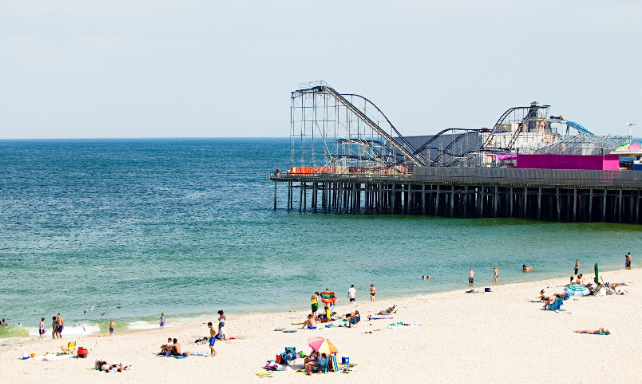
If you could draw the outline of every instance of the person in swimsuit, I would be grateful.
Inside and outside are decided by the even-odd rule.
[[[162,329],[163,329],[165,325],[165,317],[164,313],[161,313],[161,317],[159,322],[161,330]]]
[[[494,269],[494,274],[493,283],[496,284],[497,284],[498,277],[499,273],[498,269],[495,266]]]
[[[572,331],[575,333],[586,334],[593,334],[606,335],[610,335],[610,331],[608,329],[602,328],[597,329],[599,330],[576,330]]]
[[[316,318],[319,305],[318,304],[318,296],[319,292],[316,292],[312,295],[311,300],[311,307],[312,315]]]
[[[209,345],[211,352],[211,357],[215,356],[216,354],[214,347],[216,339],[217,333],[213,326],[212,322],[208,322],[208,326],[210,334]]]
[[[109,330],[110,336],[113,334],[115,327],[113,318],[110,322],[109,326]]]
[[[375,300],[376,293],[376,289],[374,284],[371,284],[370,289],[369,287],[370,292],[371,302],[374,302]]]
[[[473,268],[470,268],[469,274],[469,278],[468,280],[471,287],[474,285],[474,273]]]
[[[349,302],[352,303],[356,301],[356,291],[354,287],[354,285],[351,285],[350,289],[348,290],[348,294]]]
[[[226,321],[226,317],[223,310],[219,310],[218,312],[219,316],[218,320],[220,321],[218,322],[222,322]]]
[[[59,312],[57,315],[58,316],[57,319],[58,332],[59,338],[62,338],[62,333],[64,329],[64,322],[62,317]]]
[[[317,325],[313,315],[309,313],[308,318],[304,323],[302,327],[302,329],[305,329],[307,326],[307,329],[313,330],[317,329]]]
[[[578,275],[579,268],[580,262],[579,264],[579,260],[576,260],[574,268],[574,275]]]
[[[41,320],[39,327],[39,340],[43,340],[44,338],[44,334],[46,333],[45,324],[45,320],[44,316]]]
[[[631,256],[630,251],[625,257],[625,269],[627,270],[631,270]]]
[[[57,318],[55,315],[52,319],[52,333],[53,339],[56,339],[58,335],[59,338],[58,329],[58,323]]]
[[[3,317],[0,323],[0,326],[8,326],[8,324],[4,318]]]
[[[526,272],[531,272],[533,269],[534,268],[526,265],[523,265],[523,271]]]

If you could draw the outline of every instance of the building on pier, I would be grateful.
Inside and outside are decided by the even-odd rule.
[[[582,221],[607,221],[639,223],[640,190],[642,186],[642,172],[614,170],[612,157],[607,156],[622,144],[624,138],[594,135],[578,123],[548,115],[550,106],[533,102],[529,106],[511,108],[502,115],[492,128],[448,128],[432,136],[405,138],[377,106],[365,97],[353,94],[341,94],[324,82],[304,84],[292,94],[290,144],[290,167],[288,171],[269,175],[275,184],[274,208],[277,208],[277,184],[286,183],[288,188],[287,209],[299,211],[444,215],[456,217],[520,217],[534,219]],[[520,155],[533,155],[527,158],[534,164],[563,164],[562,159],[574,165],[571,169],[522,168],[518,162]],[[596,164],[608,164],[607,168],[596,168]],[[550,161],[550,156],[556,156],[557,161]]]

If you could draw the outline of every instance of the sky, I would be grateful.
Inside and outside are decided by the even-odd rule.
[[[324,80],[341,93],[357,93],[373,101],[405,136],[432,134],[449,127],[492,127],[506,109],[535,101],[552,106],[550,113],[575,121],[597,134],[629,135],[628,122],[637,123],[633,135],[642,138],[642,0],[562,0],[551,1],[463,0],[434,1],[322,0],[225,1],[121,0],[0,0],[0,139],[194,137],[285,137],[289,136],[290,94],[303,82]]]

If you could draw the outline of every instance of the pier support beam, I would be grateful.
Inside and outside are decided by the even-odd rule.
[[[421,202],[422,214],[425,215],[426,215],[426,209],[425,192],[426,194],[425,188],[425,184],[422,184],[421,198]]]
[[[603,192],[603,196],[602,213],[602,222],[605,222],[606,214],[607,195],[607,189],[605,188]]]
[[[524,187],[524,196],[523,217],[526,218],[527,218],[527,214],[528,198],[528,187]]]
[[[513,188],[512,185],[509,189],[509,217],[513,217]]]
[[[588,221],[591,222],[592,218],[592,214],[593,196],[593,188],[590,188],[589,193],[589,205],[588,212],[589,218],[588,216]]]
[[[275,180],[274,185],[274,210],[278,209],[277,208],[277,183]]]
[[[574,188],[573,193],[573,221],[576,221],[577,213],[577,188]]]
[[[538,189],[538,196],[537,205],[538,203],[537,219],[540,220],[541,218],[541,205],[542,189],[540,186]]]

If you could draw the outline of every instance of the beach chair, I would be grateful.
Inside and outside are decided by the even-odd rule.
[[[61,346],[62,353],[66,354],[70,354],[76,351],[75,350],[76,343],[74,340],[73,342],[69,342],[67,346]]]
[[[553,310],[551,311],[560,310],[561,306],[562,304],[563,306],[563,299],[559,298],[557,298],[553,305],[549,304],[547,307],[548,310]]]

